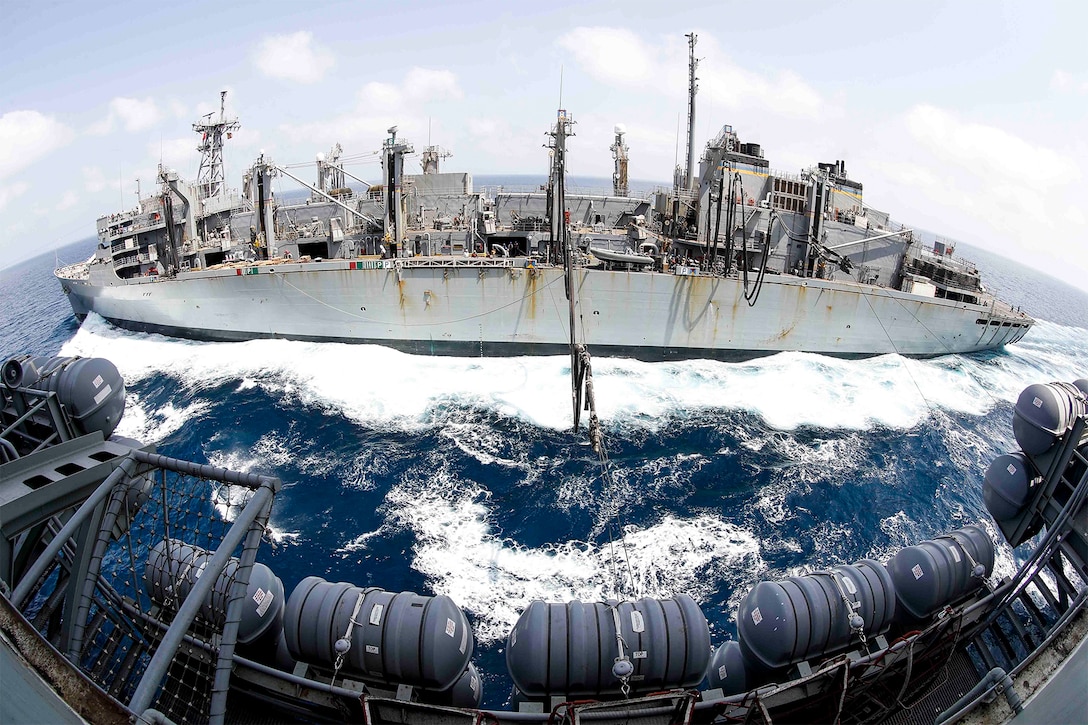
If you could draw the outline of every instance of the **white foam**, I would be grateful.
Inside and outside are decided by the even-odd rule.
[[[216,511],[224,521],[233,522],[248,499],[249,489],[242,486],[222,483],[214,485],[211,490],[211,501]],[[208,457],[211,465],[233,471],[248,473],[259,467],[263,467],[265,463],[260,456],[237,451],[220,452],[212,452]],[[287,531],[274,524],[271,518],[266,528],[273,543],[279,545],[295,543],[300,539],[300,533]]]
[[[370,542],[376,538],[382,536],[387,532],[386,527],[382,526],[375,530],[361,534],[346,543],[337,550],[337,553],[346,554],[369,549]]]
[[[211,495],[213,504],[222,519],[227,522],[233,522],[237,516],[244,508],[250,497],[251,489],[244,486],[223,483],[213,486]]]
[[[149,413],[138,397],[130,393],[126,397],[126,405],[124,414],[115,431],[119,435],[135,439],[144,443],[158,443],[179,430],[189,421],[194,419],[207,411],[210,407],[209,403],[198,401],[179,409],[169,402]]]
[[[615,594],[615,572],[626,585],[629,559],[637,593],[649,596],[669,596],[683,592],[702,602],[725,580],[734,580],[739,570],[746,575],[763,570],[758,540],[750,533],[709,513],[682,519],[667,515],[647,528],[632,528],[614,544],[573,541],[559,542],[534,548],[500,536],[492,529],[488,491],[477,484],[456,480],[441,467],[424,479],[405,480],[389,491],[384,509],[390,526],[406,528],[414,533],[412,567],[424,574],[432,591],[449,595],[476,618],[476,636],[482,643],[504,638],[524,608],[532,601],[600,600]],[[345,544],[345,549],[366,546],[374,531]]]
[[[802,353],[784,353],[740,364],[700,361],[654,363],[602,358],[594,362],[598,414],[608,424],[656,431],[672,417],[684,418],[708,410],[742,410],[758,416],[778,430],[793,430],[800,426],[861,430],[879,426],[907,430],[929,417],[934,410],[981,416],[999,401],[1013,401],[1028,382],[1084,377],[1088,343],[1082,330],[1040,321],[1024,340],[993,356],[948,356],[931,360],[910,360],[894,355],[849,361]],[[560,430],[570,428],[569,358],[565,356],[485,359],[409,356],[383,347],[267,340],[233,343],[201,343],[118,331],[92,314],[61,354],[98,355],[111,359],[131,384],[159,374],[173,377],[194,393],[232,381],[239,390],[255,387],[295,404],[330,409],[368,427],[414,430],[448,424],[444,412],[450,404],[479,407],[544,428]]]

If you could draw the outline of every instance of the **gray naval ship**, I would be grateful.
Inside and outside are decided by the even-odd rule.
[[[728,124],[708,144],[695,164],[695,36],[691,34],[687,164],[676,172],[673,186],[640,196],[630,192],[625,129],[618,125],[611,150],[616,167],[610,191],[566,188],[566,139],[573,131],[573,117],[561,109],[549,135],[551,166],[548,183],[528,188],[475,188],[471,175],[440,170],[448,151],[430,144],[420,153],[421,173],[407,173],[406,162],[415,149],[391,128],[380,150],[382,179],[373,185],[346,170],[350,163],[375,154],[347,156],[339,145],[317,156],[313,184],[296,165],[278,165],[263,152],[244,175],[240,193],[229,190],[224,179],[223,144],[240,125],[224,111],[195,123],[201,160],[196,183],[186,183],[172,170],[160,168],[157,187],[133,208],[98,219],[99,248],[90,260],[55,271],[78,319],[94,312],[121,328],[206,340],[273,338],[382,344],[414,353],[470,355],[557,354],[578,342],[598,354],[653,360],[688,358],[742,359],[791,349],[847,357],[894,353],[921,357],[992,349],[1022,339],[1034,321],[986,292],[974,265],[953,256],[954,244],[938,238],[932,245],[863,201],[863,185],[849,176],[844,161],[825,162],[795,174],[772,169],[759,143],[747,142]],[[296,196],[272,193],[277,177],[300,184]]]
[[[481,710],[482,679],[473,662],[474,638],[470,620],[449,596],[399,592],[306,576],[289,592],[259,554],[281,479],[170,458],[113,433],[125,407],[125,384],[112,362],[98,358],[38,358],[23,354],[4,363],[0,377],[0,722],[188,723],[261,722],[470,723],[827,723],[1083,722],[1088,709],[1088,505],[1088,380],[1027,386],[1015,406],[1011,427],[1020,450],[996,457],[984,476],[984,500],[1000,534],[1015,549],[1019,567],[1011,577],[994,576],[995,545],[982,526],[971,524],[904,548],[882,561],[867,559],[755,585],[738,603],[736,639],[715,643],[700,605],[687,595],[528,604],[508,634],[505,661],[514,689],[508,710]]]

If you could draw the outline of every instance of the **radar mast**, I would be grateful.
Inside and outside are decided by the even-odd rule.
[[[691,191],[694,187],[694,161],[695,143],[694,139],[695,127],[695,101],[698,88],[696,72],[699,60],[695,58],[694,49],[698,36],[693,32],[686,35],[689,48],[689,86],[687,150],[687,158],[685,172],[685,189]]]
[[[225,98],[227,91],[220,92],[221,106],[218,120],[212,120],[213,113],[206,114],[200,122],[193,124],[193,131],[203,136],[197,150],[202,154],[197,179],[197,184],[201,199],[219,196],[225,191],[225,175],[223,159],[223,137],[231,138],[233,132],[240,128],[240,122],[235,118],[229,119],[225,118]]]
[[[627,197],[629,192],[628,181],[628,157],[629,149],[624,140],[626,129],[623,124],[617,124],[614,129],[615,139],[610,149],[613,155],[614,163],[613,183],[614,187],[614,195],[620,197]]]

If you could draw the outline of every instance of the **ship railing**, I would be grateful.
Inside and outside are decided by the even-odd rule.
[[[496,198],[500,196],[515,196],[538,195],[542,197],[546,194],[545,184],[504,184],[502,185],[489,185],[480,187],[480,193],[487,198]],[[568,185],[564,188],[568,196],[582,196],[608,198],[619,198],[630,199],[634,201],[649,199],[651,192],[640,193],[629,190],[627,197],[617,197],[614,188],[610,187]]]
[[[97,219],[97,223],[100,228],[106,227],[111,223],[122,221],[133,218],[140,215],[143,212],[137,208],[102,216]]]
[[[106,235],[107,239],[111,241],[149,230],[160,228],[165,226],[164,219],[160,219],[132,225],[118,230],[107,230]],[[184,216],[178,217],[176,214],[174,221],[175,225],[181,224],[185,221]]]
[[[526,266],[527,260],[523,258],[462,257],[452,256],[409,258],[400,258],[388,260],[380,260],[388,268],[440,268],[459,267],[482,268],[509,268]]]
[[[130,255],[128,256],[119,258],[114,261],[114,269],[120,269],[140,264],[141,262],[140,255]]]
[[[84,261],[64,266],[55,270],[55,276],[67,279],[75,279],[84,280],[89,277],[89,267],[88,262]]]
[[[699,192],[696,190],[676,189],[672,187],[660,186],[656,186],[651,195],[662,195],[666,196],[670,199],[678,199],[683,202],[688,203],[693,203],[699,198]]]
[[[119,258],[114,261],[114,269],[120,269],[142,264],[150,263],[152,261],[149,255],[145,253],[146,254],[134,254]]]
[[[975,265],[968,260],[950,255],[939,255],[929,248],[923,248],[915,251],[915,256],[925,259],[931,262],[940,264],[970,274],[977,274],[977,269]]]
[[[790,182],[801,183],[807,183],[808,180],[801,174],[797,173],[786,172],[774,169],[765,170],[768,176]]]
[[[14,410],[18,417],[8,420],[6,416],[1,418],[0,439],[7,441],[21,439],[34,452],[72,439],[75,435],[70,418],[66,413],[66,408],[60,403],[56,392],[23,387],[9,388],[5,385],[0,391],[0,410]],[[5,463],[18,457],[6,447],[0,447],[0,463]]]
[[[154,708],[174,722],[222,722],[247,586],[275,495],[281,487],[279,479],[182,461],[140,450],[131,450],[67,521],[49,518],[42,540],[50,542],[17,583],[10,599],[32,624],[96,684],[138,716]]]
[[[865,642],[855,643],[856,649],[824,659],[796,664],[783,682],[769,684],[743,693],[724,695],[721,690],[707,690],[694,707],[697,722],[705,722],[711,714],[716,721],[775,722],[805,722],[815,720],[848,723],[880,721],[903,707],[908,707],[944,676],[950,660],[957,666],[970,666],[964,654],[956,649],[963,639],[963,634],[981,615],[969,613],[968,604],[958,608],[946,610],[930,624],[919,631],[908,632],[890,642],[882,635],[871,637]]]

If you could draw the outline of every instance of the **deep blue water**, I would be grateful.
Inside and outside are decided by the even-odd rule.
[[[689,593],[703,606],[717,644],[735,632],[734,613],[741,596],[758,580],[870,557],[881,559],[902,546],[968,523],[980,523],[998,537],[981,501],[981,478],[992,457],[1014,447],[1009,423],[1013,401],[1027,383],[1088,376],[1088,295],[993,255],[960,251],[978,263],[988,285],[1041,320],[1024,340],[1004,351],[918,361],[889,356],[850,362],[791,352],[740,365],[701,361],[650,364],[624,360],[594,360],[596,387],[613,468],[612,485],[603,485],[596,457],[580,435],[570,434],[566,357],[499,359],[415,357],[376,347],[270,341],[226,344],[198,343],[117,331],[94,317],[79,330],[52,274],[53,253],[0,272],[0,359],[19,353],[108,356],[127,379],[127,413],[118,433],[155,443],[169,455],[278,476],[286,483],[271,516],[276,540],[260,554],[290,589],[307,574],[389,589],[448,594],[469,612],[477,633],[476,665],[484,672],[486,704],[497,707],[507,699],[503,637],[531,599],[602,598],[614,592],[609,539],[624,540],[639,594]],[[88,240],[59,252],[62,263],[86,257],[95,242]],[[1014,554],[1001,547],[997,574],[1012,573]]]

